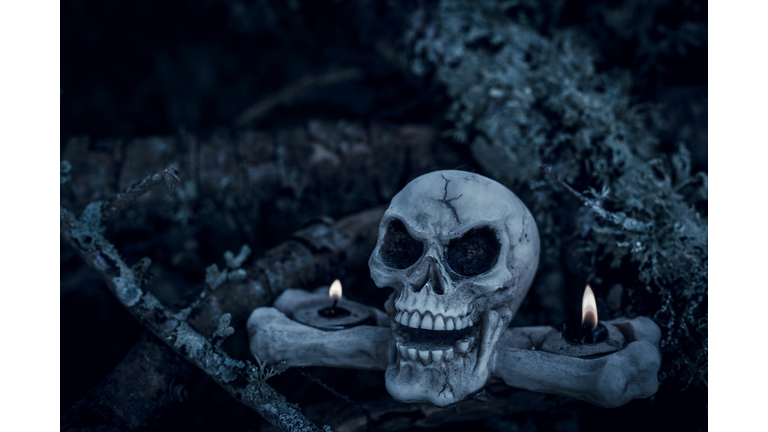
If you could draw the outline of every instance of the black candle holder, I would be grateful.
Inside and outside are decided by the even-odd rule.
[[[564,340],[570,344],[575,345],[592,345],[606,341],[608,338],[608,330],[604,325],[599,322],[593,330],[591,323],[584,324],[576,320],[566,321],[555,327],[562,335]]]
[[[332,306],[328,307],[318,310],[318,314],[322,317],[330,319],[333,318],[341,318],[350,315],[350,311],[341,307],[337,307],[338,299],[334,299]]]
[[[543,339],[537,349],[555,354],[587,359],[601,357],[620,350],[625,346],[625,339],[620,330],[615,326],[608,323],[599,323],[593,330],[591,324],[583,325],[578,320],[564,322],[552,329]]]
[[[327,306],[330,299],[326,297],[324,298],[317,298],[301,303],[293,313],[293,319],[303,324],[323,330],[341,330],[362,325],[375,325],[376,321],[374,316],[367,307],[353,302],[348,302],[343,300],[339,303],[336,299],[331,306]]]

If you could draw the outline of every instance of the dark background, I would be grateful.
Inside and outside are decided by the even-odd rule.
[[[233,127],[234,119],[249,106],[306,76],[348,67],[363,71],[360,78],[333,85],[317,86],[283,103],[244,127],[265,130],[291,126],[312,119],[345,120],[366,125],[376,122],[429,124],[441,131],[449,126],[445,113],[452,99],[432,75],[416,76],[404,70],[376,45],[380,39],[396,41],[410,2],[376,1],[152,1],[139,0],[127,2],[67,1],[61,2],[61,148],[63,153],[73,138],[88,134],[90,151],[102,140],[188,133],[204,136]],[[693,172],[707,171],[706,113],[691,111],[691,102],[707,105],[707,2],[679,1],[635,2],[601,1],[544,2],[544,14],[558,6],[558,18],[549,17],[548,25],[556,28],[577,27],[593,39],[600,52],[598,70],[624,69],[632,73],[632,103],[662,103],[666,114],[695,130],[684,137],[693,155]],[[113,370],[144,331],[71,250],[61,244],[61,412],[68,409]],[[188,293],[174,291],[178,285],[192,286],[203,281],[205,266],[218,261],[226,250],[238,251],[245,238],[257,257],[316,215],[298,214],[292,219],[277,221],[269,234],[222,228],[216,217],[201,217],[187,230],[177,230],[167,218],[149,211],[132,220],[108,224],[108,236],[131,263],[145,254],[153,259],[154,289],[159,298],[177,302]],[[529,412],[453,426],[515,431],[636,430],[707,430],[707,388],[668,380],[651,400],[637,400],[619,409],[605,410],[578,401],[554,412]],[[264,420],[229,397],[208,378],[195,369],[186,400],[146,427],[150,430],[258,430]],[[382,372],[356,372],[352,380],[347,371],[315,368],[310,373],[356,400],[385,393]],[[292,369],[269,381],[281,394],[303,407],[333,397]],[[516,325],[546,325],[577,312],[562,307],[549,310],[540,298],[529,294]],[[464,145],[442,137],[443,143],[460,157],[464,169],[483,172]],[[681,136],[680,128],[657,130],[660,152],[673,150]],[[248,358],[244,331],[240,330],[225,346],[234,357]],[[358,295],[369,304],[381,304],[384,295],[368,282]],[[680,29],[693,22],[690,39],[676,45],[667,37],[669,29]],[[173,260],[174,252],[191,238],[198,244],[189,258]],[[620,29],[608,19],[609,12],[624,8],[631,17]],[[200,212],[206,199],[217,209],[224,207],[222,196],[198,196],[194,209]],[[510,16],[534,18],[537,10],[521,6]],[[270,220],[270,206],[257,208],[260,220]],[[615,271],[604,263],[598,270],[608,280]],[[357,210],[385,202],[359,202]],[[368,269],[360,269],[360,280],[364,280]],[[706,215],[706,202],[699,209]],[[345,216],[340,210],[331,217]]]

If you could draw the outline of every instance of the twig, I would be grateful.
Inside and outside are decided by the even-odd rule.
[[[332,69],[322,74],[318,75],[309,74],[283,88],[276,93],[265,97],[249,107],[234,119],[233,123],[235,127],[242,126],[262,118],[278,106],[289,103],[297,99],[313,89],[319,87],[355,80],[362,78],[363,74],[361,70],[357,68],[348,68],[344,69]]]
[[[540,169],[558,182],[581,201],[583,205],[591,210],[602,219],[628,231],[645,232],[652,228],[653,224],[642,222],[628,216],[622,212],[614,213],[601,208],[597,201],[588,198],[576,191],[569,185],[558,175],[553,173],[552,169],[547,165],[541,165]]]
[[[105,220],[115,217],[120,211],[132,202],[147,192],[154,186],[165,180],[169,190],[169,194],[173,195],[175,181],[180,181],[177,169],[172,166],[163,171],[151,175],[138,182],[134,183],[110,200],[104,203],[102,209],[102,215]]]
[[[382,206],[354,214],[336,221],[323,221],[305,226],[291,237],[268,251],[248,269],[249,277],[242,281],[226,282],[217,290],[204,288],[205,296],[186,322],[203,335],[213,335],[222,328],[221,311],[226,309],[231,315],[231,326],[241,326],[254,308],[270,304],[288,286],[316,286],[332,277],[343,277],[352,268],[360,268],[366,265],[368,255],[375,245],[379,222],[387,206]],[[116,380],[108,378],[93,390],[94,394],[117,394],[114,389],[118,388],[136,396],[135,401],[113,396],[106,399],[84,398],[62,417],[62,425],[79,426],[95,426],[94,418],[102,418],[102,424],[116,424],[123,429],[136,429],[132,425],[144,425],[149,418],[160,416],[168,403],[164,391],[172,380],[181,383],[188,379],[186,370],[163,375],[155,373],[156,369],[166,367],[160,364],[135,369],[128,355],[112,374],[130,369],[130,379]],[[145,342],[159,352],[175,353],[172,349],[154,337]],[[148,260],[141,260],[132,267],[139,280],[141,268],[150,264]],[[139,384],[150,379],[159,386],[153,387]],[[150,355],[153,362],[161,361]]]
[[[238,401],[256,411],[269,422],[284,431],[321,431],[293,405],[262,380],[252,378],[254,366],[249,363],[232,359],[224,351],[190,327],[185,320],[191,308],[175,314],[163,306],[151,293],[143,291],[141,281],[130,266],[125,263],[115,247],[103,237],[103,220],[101,216],[102,202],[95,202],[88,206],[79,220],[64,208],[60,208],[61,237],[74,248],[88,265],[98,272],[109,288],[132,315],[177,353],[201,369]],[[220,320],[221,335],[229,333],[227,316]]]

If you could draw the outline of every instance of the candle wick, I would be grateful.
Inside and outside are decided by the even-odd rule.
[[[332,303],[331,310],[335,310],[336,306],[338,302],[338,298],[334,298],[333,305]]]

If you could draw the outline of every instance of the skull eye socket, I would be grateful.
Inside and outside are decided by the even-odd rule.
[[[459,238],[451,240],[448,246],[446,260],[449,267],[458,274],[464,276],[475,276],[486,272],[492,269],[498,261],[501,245],[496,234],[495,230],[489,227],[479,227],[469,231]]]
[[[391,268],[400,269],[405,269],[415,264],[422,255],[424,247],[422,243],[410,236],[401,220],[394,219],[388,226],[384,239],[380,248],[380,255],[385,265]]]

